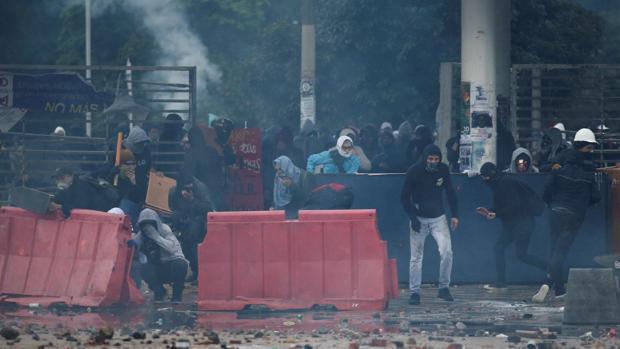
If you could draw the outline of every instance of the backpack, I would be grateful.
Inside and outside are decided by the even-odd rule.
[[[312,190],[303,208],[307,210],[325,210],[348,209],[352,207],[354,196],[351,188],[338,183],[330,183],[328,184],[322,185]]]

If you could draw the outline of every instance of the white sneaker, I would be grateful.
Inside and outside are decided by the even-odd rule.
[[[543,284],[540,288],[538,292],[532,297],[532,302],[536,303],[540,303],[544,302],[549,290],[549,286],[545,284]]]

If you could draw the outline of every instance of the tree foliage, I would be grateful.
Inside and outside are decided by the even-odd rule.
[[[432,122],[438,102],[438,71],[440,62],[460,60],[460,2],[452,0],[433,1],[429,0],[315,0],[317,40],[317,116],[320,123],[338,126],[351,122],[358,124],[388,120],[397,123],[404,120]],[[300,0],[178,0],[176,5],[184,8],[189,23],[209,49],[209,59],[219,66],[223,74],[221,83],[209,85],[209,96],[199,96],[201,113],[211,112],[262,126],[289,124],[296,127],[299,115],[300,36]],[[595,13],[570,0],[513,0],[512,29],[512,63],[615,63],[620,57],[618,5]],[[0,22],[0,63],[43,64],[83,64],[84,40],[83,7],[81,3],[61,9],[44,0],[0,1],[0,12],[5,20]],[[160,51],[157,41],[144,26],[139,16],[126,10],[122,0],[111,0],[105,10],[93,19],[93,64],[123,65],[128,57],[137,65],[153,65]]]

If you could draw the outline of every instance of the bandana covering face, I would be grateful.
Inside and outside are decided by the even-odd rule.
[[[352,154],[352,149],[348,151],[344,151],[342,147],[346,141],[348,141],[352,144],[350,145],[353,146],[353,142],[351,138],[347,136],[340,136],[337,141],[337,147],[338,153],[342,156],[346,158],[349,158]]]

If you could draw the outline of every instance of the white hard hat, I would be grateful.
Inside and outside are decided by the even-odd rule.
[[[598,143],[595,138],[595,135],[592,130],[591,130],[587,128],[583,128],[579,130],[578,130],[574,138],[574,142],[585,142],[589,143],[598,144]]]
[[[565,128],[564,124],[560,122],[556,124],[552,127],[555,128],[563,132],[566,131]]]

